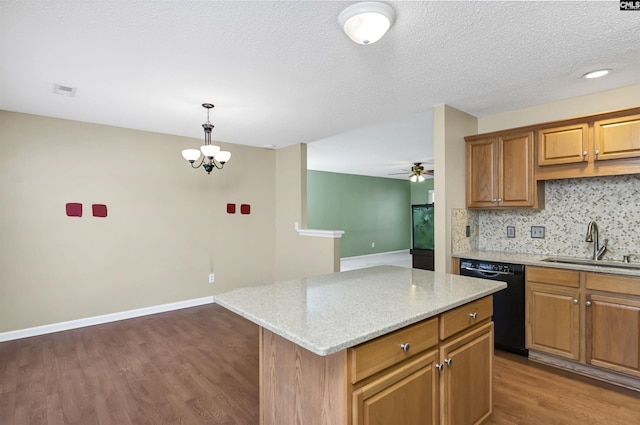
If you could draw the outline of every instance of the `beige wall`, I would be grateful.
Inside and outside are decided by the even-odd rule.
[[[201,140],[15,113],[0,111],[0,332],[14,330],[208,296],[215,291],[270,282],[275,278],[275,151],[236,145],[221,145],[232,152],[232,158],[222,171],[214,170],[210,176],[202,169],[193,170],[180,154],[181,149],[200,146]],[[226,214],[226,203],[251,204],[251,215]],[[67,202],[83,203],[83,218],[66,217],[64,210]],[[108,206],[108,218],[91,217],[91,203],[102,203]],[[215,273],[216,284],[208,284],[209,272]]]
[[[568,99],[536,106],[478,118],[478,132],[483,133],[534,124],[615,110],[631,108],[640,106],[640,84]],[[589,80],[584,82],[588,84]]]
[[[279,149],[276,153],[276,225],[278,237],[276,250],[277,280],[283,280],[332,272],[340,270],[340,239],[320,237],[300,236],[295,228],[295,222],[301,228],[306,228],[307,191],[306,192],[307,166],[306,160],[307,156],[306,144],[299,144],[287,148]]]
[[[434,146],[435,168],[434,179],[435,201],[435,224],[434,228],[435,238],[435,271],[451,272],[451,221],[452,209],[465,208],[465,145],[464,136],[477,133],[477,118],[446,105],[440,105],[434,108]]]

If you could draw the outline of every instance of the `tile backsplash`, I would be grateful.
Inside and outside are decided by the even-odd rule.
[[[597,221],[601,246],[608,238],[608,248],[601,259],[610,260],[622,260],[622,255],[633,254],[632,262],[640,261],[640,175],[626,175],[556,180],[547,181],[545,187],[545,208],[541,210],[522,209],[470,211],[465,215],[455,209],[452,216],[453,229],[452,234],[452,247],[455,252],[463,252],[464,248],[484,250],[583,257],[589,257],[593,251],[593,244],[585,241],[588,223],[592,220]],[[476,248],[473,238],[466,238],[468,242],[457,240],[456,234],[462,231],[467,224],[473,223],[477,214],[478,237]],[[545,226],[545,239],[531,238],[531,226]],[[515,238],[507,238],[507,226],[514,226],[516,230]]]

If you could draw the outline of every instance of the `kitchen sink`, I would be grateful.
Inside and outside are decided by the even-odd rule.
[[[629,263],[610,261],[597,260],[577,258],[567,257],[551,257],[540,260],[544,262],[555,263],[568,264],[605,267],[632,270],[640,270],[640,263]]]

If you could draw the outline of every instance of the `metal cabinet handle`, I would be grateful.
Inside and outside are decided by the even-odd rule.
[[[586,301],[585,305],[588,307],[590,307],[592,305],[591,301]]]
[[[477,312],[472,312],[474,313],[470,313],[469,315],[472,319],[476,319],[477,317]]]
[[[594,153],[596,157],[596,161],[598,159],[599,151],[600,150],[595,150]]]
[[[408,343],[403,343],[400,345],[402,349],[404,352],[408,352],[410,349],[410,344]]]
[[[579,303],[578,299],[573,299],[573,304],[577,304],[576,305]]]
[[[452,362],[452,359],[450,358],[446,359],[443,361],[448,365],[446,366],[451,366]]]
[[[498,202],[498,199],[497,198],[493,198],[492,201],[493,202]]]
[[[442,364],[436,363],[435,366],[440,372],[442,372],[444,368],[444,365]]]
[[[498,202],[502,202],[502,198],[498,198],[497,201]]]

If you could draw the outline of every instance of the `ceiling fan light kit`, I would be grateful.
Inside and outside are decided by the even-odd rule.
[[[372,44],[381,39],[393,24],[395,20],[395,12],[390,6],[384,3],[376,2],[361,2],[352,5],[343,10],[338,16],[338,20],[341,27],[350,39],[356,43],[365,45]]]
[[[201,165],[209,175],[214,168],[222,169],[225,163],[230,159],[231,155],[230,151],[222,151],[219,146],[212,145],[211,138],[211,133],[214,126],[210,121],[209,116],[209,111],[215,106],[209,103],[205,103],[201,105],[207,109],[207,121],[202,126],[205,133],[205,143],[199,149],[186,149],[182,151],[183,158],[189,162],[193,168],[199,168]],[[202,159],[198,165],[193,165],[199,158],[202,153]]]

